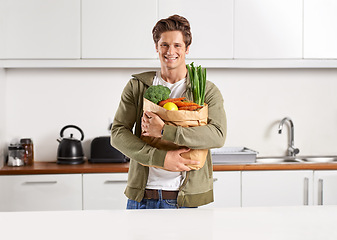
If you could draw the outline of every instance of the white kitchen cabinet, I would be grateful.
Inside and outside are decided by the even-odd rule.
[[[335,170],[321,170],[319,171],[314,171],[314,204],[317,205],[337,205],[337,171]]]
[[[6,137],[5,130],[6,132],[5,120],[4,113],[1,118],[0,116],[0,151],[0,168],[4,166],[5,158],[5,154],[4,149]],[[5,113],[6,111],[6,91],[5,70],[6,69],[0,68],[0,112]],[[1,23],[1,19],[0,21]]]
[[[156,58],[156,53],[152,36],[152,29],[157,20],[157,5],[156,0],[139,1],[137,0],[82,0],[82,58],[87,59],[99,58],[104,59],[139,59]]]
[[[82,174],[67,174],[51,175],[47,175],[16,175],[0,176],[0,211],[43,211],[66,210],[82,210]]]
[[[286,170],[282,171],[242,171],[242,207],[261,206],[289,206],[312,205],[313,187],[312,188],[313,175],[313,171],[305,170],[295,170],[293,171]]]
[[[337,1],[333,0],[304,0],[304,58],[337,59],[337,30],[337,17],[336,13],[337,9]]]
[[[233,10],[234,0],[210,0],[206,1],[200,0],[174,0],[170,1],[166,0],[158,0],[158,13],[159,19],[166,18],[174,14],[178,14],[187,18],[191,25],[192,39],[192,43],[190,48],[190,52],[187,56],[187,59],[233,59]]]
[[[213,208],[236,207],[240,207],[241,203],[241,171],[213,171],[214,185],[213,187],[214,191],[214,202],[201,207],[208,208]]]
[[[24,0],[0,0],[0,59],[76,59],[80,58],[80,0],[32,0],[28,1]]]
[[[109,174],[83,174],[83,209],[86,210],[116,209],[126,209],[127,197],[123,194],[127,184],[127,173],[113,173]]]
[[[302,58],[302,13],[303,7],[302,0],[242,0],[235,0],[234,15],[234,58],[237,59],[294,59]]]

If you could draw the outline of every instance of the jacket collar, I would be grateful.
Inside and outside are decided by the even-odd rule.
[[[156,76],[156,71],[147,71],[149,72],[145,72],[137,74],[134,74],[131,76],[139,80],[145,84],[145,85],[150,86],[153,84],[154,77]],[[189,74],[187,74],[187,82],[186,97],[189,99],[193,99],[191,88],[191,82],[190,84]]]
[[[153,84],[154,77],[156,76],[156,71],[148,71],[150,72],[145,72],[137,74],[134,74],[131,76],[139,80],[145,84],[145,85],[150,86]]]

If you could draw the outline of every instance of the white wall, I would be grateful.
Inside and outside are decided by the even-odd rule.
[[[300,148],[300,155],[337,154],[337,97],[336,93],[337,85],[337,69],[254,69],[234,69],[229,70],[214,70],[209,72],[209,78],[215,81],[223,93],[228,119],[228,138],[226,144],[236,146],[245,146],[255,149],[263,156],[284,155],[287,147],[288,139],[288,132],[286,127],[280,136],[278,130],[279,121],[284,117],[289,116],[293,120],[295,127],[295,146]]]
[[[293,119],[295,126],[295,146],[301,149],[301,154],[337,154],[337,99],[336,95],[337,83],[336,79],[337,69],[209,69],[207,77],[219,87],[224,97],[226,111],[228,119],[228,129],[227,146],[245,146],[258,151],[260,156],[281,155],[285,154],[288,136],[286,127],[282,135],[277,134],[278,123],[284,117],[288,116]],[[143,71],[145,69],[8,69],[6,75],[6,141],[16,138],[31,137],[35,145],[35,161],[55,161],[58,143],[56,140],[62,127],[68,124],[74,124],[82,128],[85,134],[84,148],[87,157],[89,154],[90,141],[95,137],[108,134],[107,127],[117,108],[122,90],[132,74]]]
[[[1,68],[0,69],[0,166],[1,168],[4,164],[4,158],[5,138],[5,104],[6,106],[5,101],[5,82],[6,84],[5,75],[5,69]]]

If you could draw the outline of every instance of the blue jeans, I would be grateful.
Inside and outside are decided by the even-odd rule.
[[[161,190],[158,190],[159,195],[159,199],[142,199],[142,201],[140,202],[128,199],[127,204],[127,209],[172,209],[176,209],[178,208],[177,201],[176,199],[172,200],[164,199],[162,199],[162,194]],[[181,208],[185,208],[187,207],[183,207]]]
[[[164,200],[148,199],[144,199],[140,202],[128,199],[127,204],[127,209],[167,209],[171,208],[175,209],[178,208],[177,204],[177,200]]]

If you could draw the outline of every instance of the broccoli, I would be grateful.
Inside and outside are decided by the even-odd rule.
[[[156,104],[161,101],[164,100],[168,99],[171,92],[169,88],[165,86],[159,85],[151,85],[146,91],[144,95],[144,99],[145,98]]]

